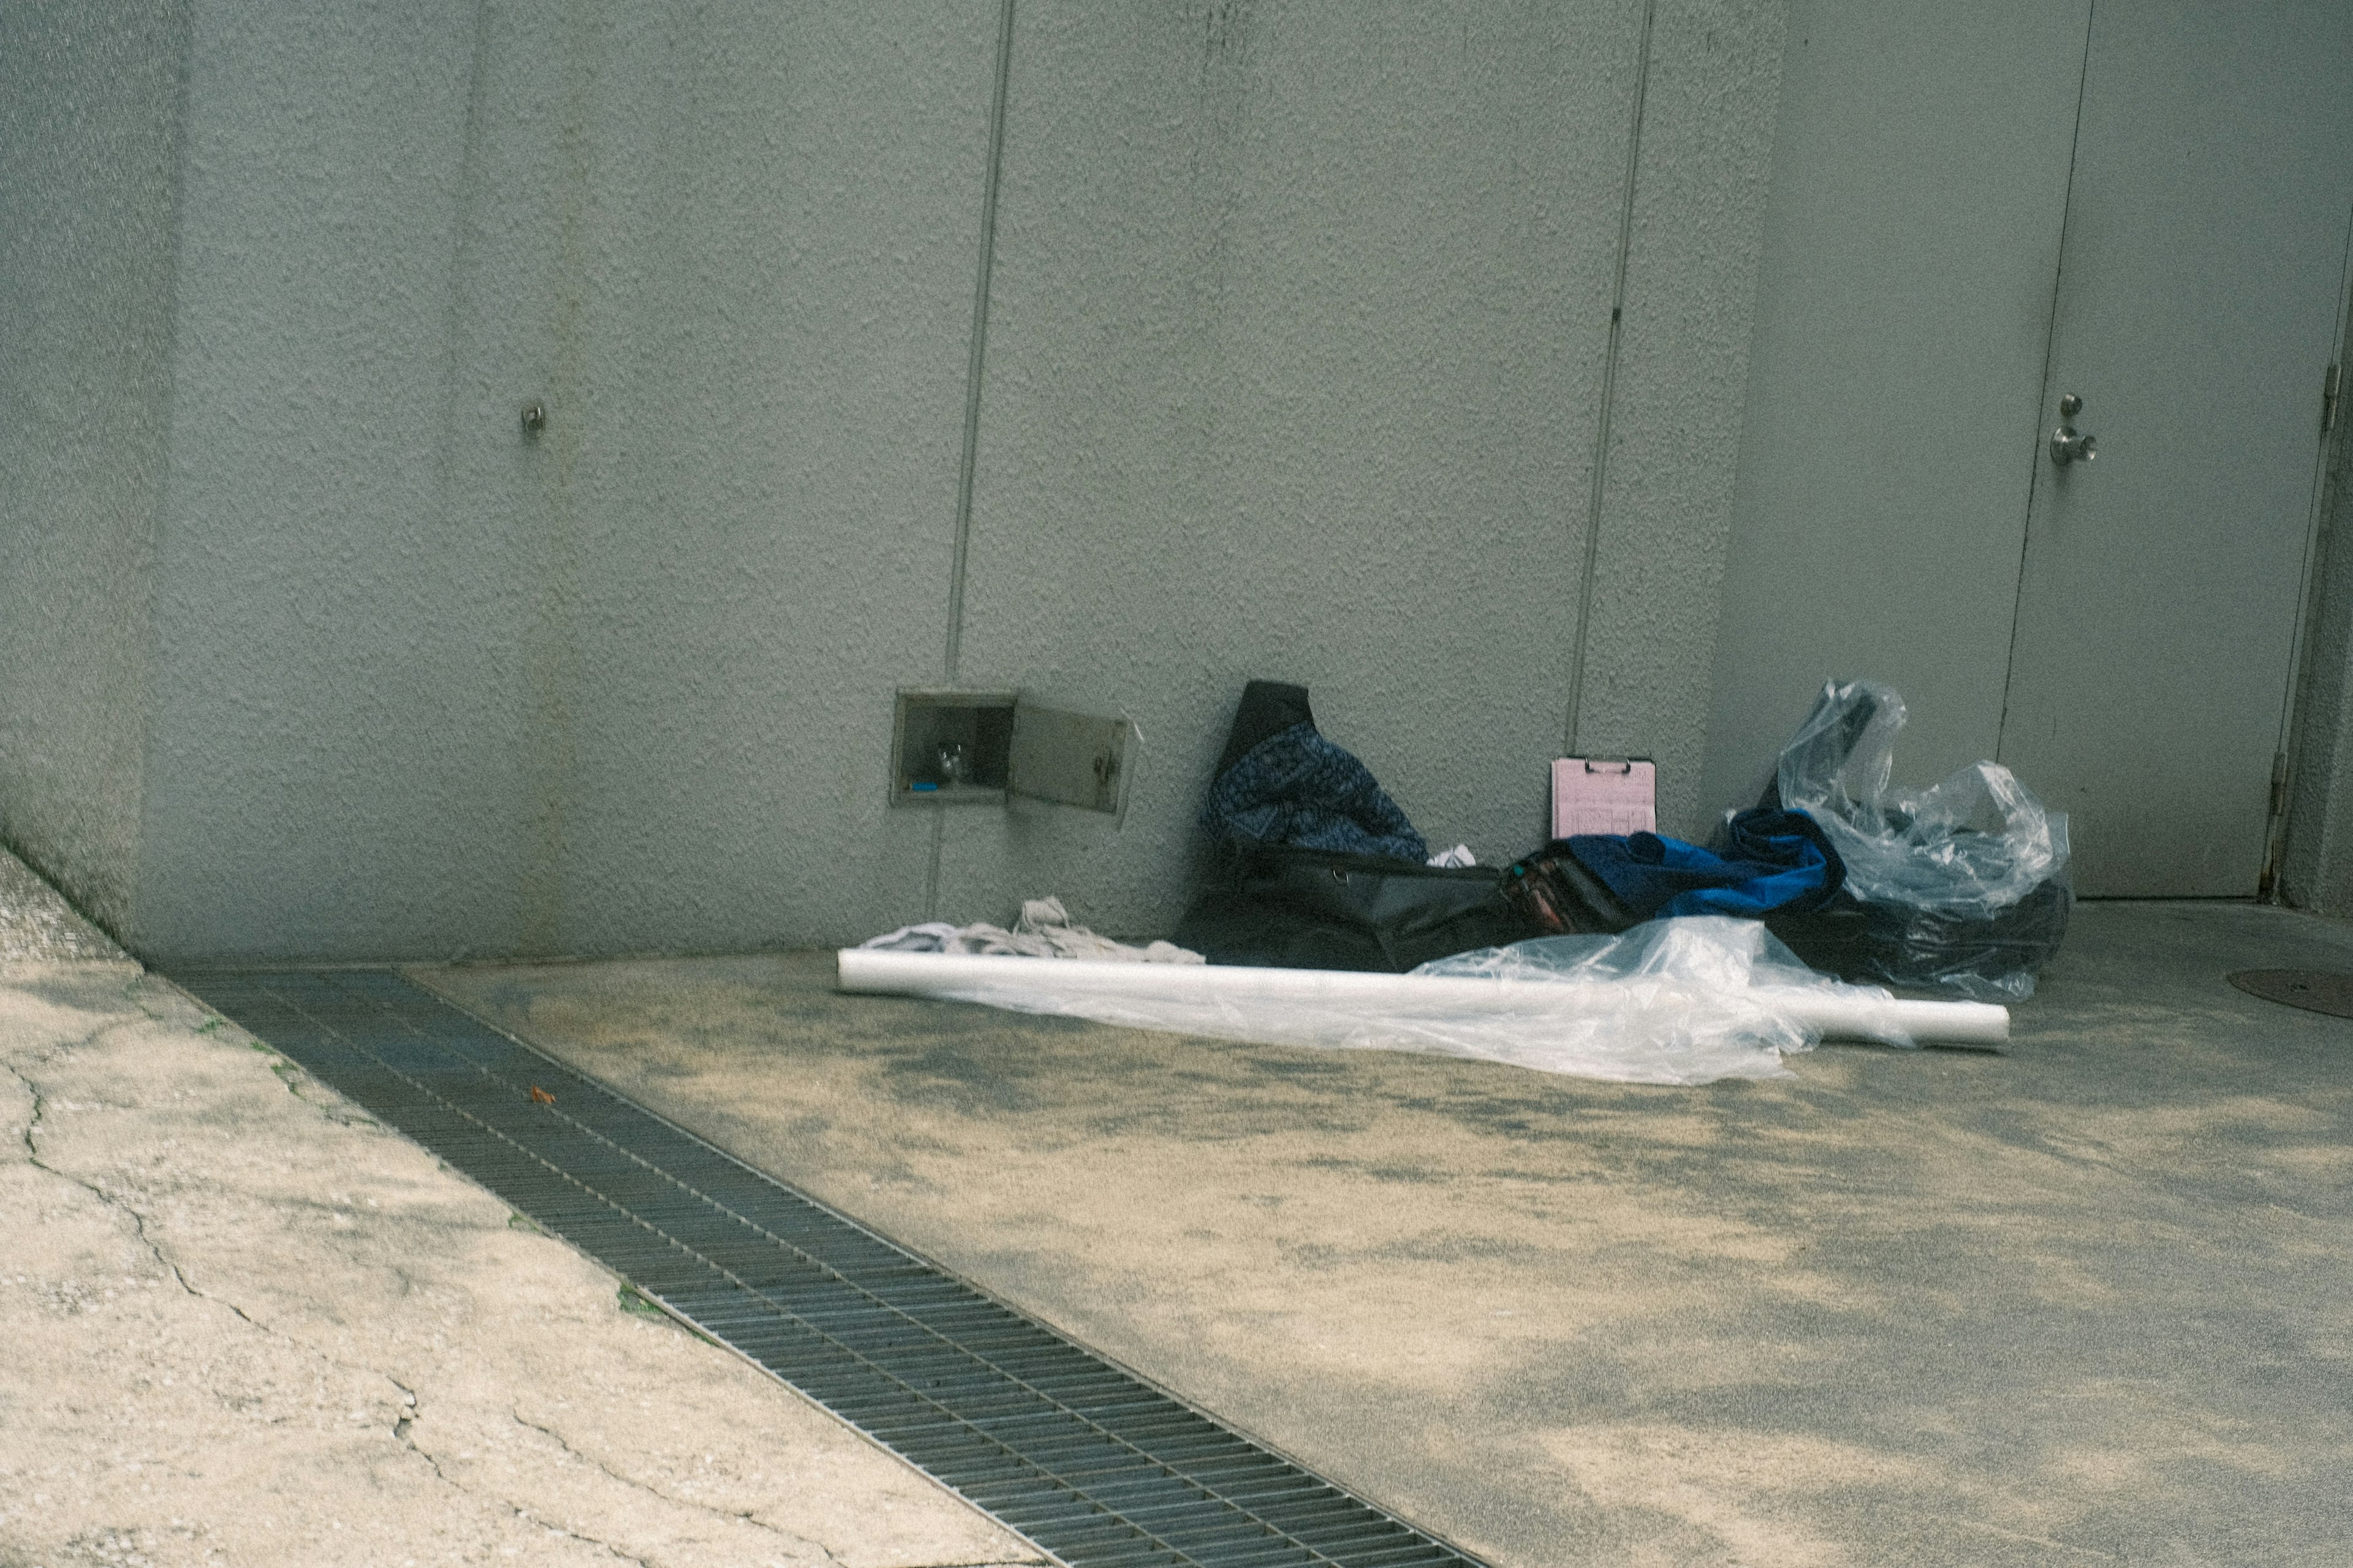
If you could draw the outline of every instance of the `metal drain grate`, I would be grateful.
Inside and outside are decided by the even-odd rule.
[[[1074,1568],[1193,1564],[1202,1568],[1427,1568],[1476,1561],[1258,1445],[1002,1303],[386,970],[207,973],[174,977],[184,988],[715,1339],[731,1346]]]

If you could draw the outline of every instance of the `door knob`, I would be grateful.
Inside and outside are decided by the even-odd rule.
[[[2081,397],[2069,393],[2062,397],[2059,407],[2062,422],[2050,437],[2050,452],[2054,463],[2063,467],[2073,462],[2092,462],[2096,455],[2096,438],[2089,433],[2079,433],[2071,422],[2081,411],[2084,405]]]

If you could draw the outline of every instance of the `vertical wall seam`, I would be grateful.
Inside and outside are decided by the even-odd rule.
[[[2098,0],[2087,4],[2083,60],[2080,68],[2076,115],[2071,136],[2069,173],[2064,195],[2057,259],[2046,323],[2044,363],[2037,385],[2033,439],[2030,448],[2028,480],[2017,577],[2014,585],[2011,631],[2005,657],[2002,699],[1997,727],[1995,758],[2000,760],[2010,715],[2010,705],[2033,524],[2033,498],[2041,478],[2043,457],[2043,422],[2050,410],[2050,383],[2066,257],[2066,240],[2080,142],[2083,110],[2087,91],[2091,46]]]
[[[164,344],[161,471],[142,546],[145,606],[142,655],[137,780],[121,909],[106,921],[94,910],[95,900],[86,895],[75,904],[124,949],[136,954],[144,943],[142,913],[147,904],[149,832],[155,797],[164,645],[162,621],[166,596],[164,577],[166,536],[177,488],[177,432],[184,339],[183,285],[187,261],[185,219],[187,195],[195,160],[192,105],[196,37],[192,5],[176,6],[182,28],[173,110],[174,139],[166,228],[171,254],[166,265],[165,341]]]
[[[2308,835],[2313,842],[2310,864],[2324,868],[2337,837],[2337,781],[2342,773],[2346,740],[2342,721],[2345,692],[2340,679],[2335,716],[2329,725],[2328,795],[2317,809],[2317,825],[2298,829],[2310,814],[2298,809],[2307,747],[2316,736],[2311,708],[2316,700],[2315,661],[2321,647],[2322,621],[2331,604],[2327,580],[2342,542],[2332,538],[2335,515],[2344,503],[2338,493],[2347,423],[2340,411],[2333,429],[2323,433],[2318,447],[2288,686],[2283,700],[2277,749],[2287,758],[2284,806],[2270,824],[2264,863],[2272,874],[2268,890],[2273,902],[2294,902],[2287,875],[2290,857]],[[2347,237],[2340,262],[2338,312],[2332,336],[2332,363],[2343,366],[2353,345],[2353,212],[2348,212]],[[2326,872],[2316,869],[2313,903],[2327,901],[2319,887]]]
[[[555,138],[554,298],[550,310],[545,378],[552,412],[536,459],[546,505],[539,513],[544,531],[536,557],[540,572],[532,619],[523,640],[527,701],[525,838],[520,886],[518,942],[526,956],[551,956],[565,950],[571,848],[567,839],[579,770],[577,699],[580,682],[581,486],[579,478],[589,382],[590,222],[593,207],[595,84],[604,53],[604,17],[590,14],[564,34],[562,110]]]
[[[1000,12],[989,118],[988,143],[967,371],[944,666],[945,682],[953,686],[960,678],[961,644],[967,559],[976,476],[978,435],[1004,139],[1015,0],[1003,0]]]
[[[1657,0],[1645,0],[1638,52],[1611,302],[1600,385],[1588,519],[1583,547],[1577,621],[1564,726],[1564,752],[1577,754],[1595,591],[1595,581],[1611,427],[1615,384],[1620,355],[1648,77],[1651,66]]]
[[[922,907],[924,921],[939,920],[939,894],[941,864],[944,843],[946,805],[935,805],[929,808],[930,817],[925,882]]]
[[[444,294],[442,337],[443,373],[439,447],[435,482],[435,502],[446,523],[456,505],[458,453],[464,404],[464,355],[461,346],[473,302],[470,283],[477,263],[476,223],[484,206],[488,185],[483,148],[487,90],[486,68],[491,24],[488,0],[475,0],[472,47],[459,153],[459,175]],[[519,935],[522,922],[519,887],[511,930]],[[448,956],[454,963],[473,949],[462,943]]]
[[[980,419],[1016,0],[1001,0],[989,111],[987,153],[954,530],[943,668],[944,685],[955,686],[961,678],[961,648]],[[944,833],[944,807],[934,805],[932,811],[923,907],[925,920],[937,919]]]

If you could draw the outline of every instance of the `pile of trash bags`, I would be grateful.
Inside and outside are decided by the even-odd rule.
[[[1827,683],[1756,806],[1730,814],[1707,847],[1648,833],[1561,838],[1505,868],[1424,864],[1424,839],[1359,762],[1317,731],[1303,688],[1251,681],[1200,816],[1219,847],[1218,863],[1171,939],[1217,963],[1403,972],[1453,954],[1559,934],[1616,934],[1652,920],[1709,914],[1757,920],[1809,966],[1842,979],[1991,1000],[2022,999],[2063,939],[2072,904],[2065,816],[2049,811],[2003,766],[1980,761],[1923,792],[1893,787],[1894,743],[1906,717],[1901,697],[1883,684],[1858,680]]]
[[[1985,1045],[2008,1037],[2006,1002],[2031,994],[2037,969],[2058,949],[2071,905],[2066,826],[1996,763],[1977,763],[1924,792],[1892,787],[1894,747],[1905,713],[1897,693],[1868,680],[1828,683],[1756,805],[1729,814],[1706,847],[1648,832],[1570,835],[1507,867],[1478,867],[1462,846],[1432,857],[1422,835],[1358,759],[1319,731],[1303,687],[1255,680],[1247,688],[1198,817],[1216,845],[1213,866],[1169,941],[1131,947],[1077,926],[1058,900],[1031,900],[1013,928],[938,922],[902,928],[838,955],[844,990],[939,998],[1245,1042],[1443,1053],[1590,1078],[1673,1085],[1788,1075],[1782,1058],[1827,1037]],[[1967,997],[1967,1001],[1896,998],[1888,986]]]
[[[1906,716],[1902,698],[1886,686],[1859,680],[1827,684],[1813,710],[1782,753],[1767,799],[1778,808],[1801,811],[1819,825],[1845,868],[1841,893],[1818,909],[1767,914],[1765,923],[1810,965],[1833,973],[1993,1000],[2023,998],[2032,993],[2035,973],[2061,946],[2072,906],[2066,816],[2048,811],[2007,768],[1989,760],[1968,764],[1924,792],[1891,788],[1894,743]]]

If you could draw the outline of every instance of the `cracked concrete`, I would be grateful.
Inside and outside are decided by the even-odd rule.
[[[25,1568],[95,1564],[774,1564],[885,1568],[1039,1562],[1035,1551],[744,1362],[666,1321],[623,1310],[617,1278],[512,1217],[497,1201],[131,962],[0,963],[0,1210],[12,1243],[0,1271],[0,1565]]]

